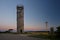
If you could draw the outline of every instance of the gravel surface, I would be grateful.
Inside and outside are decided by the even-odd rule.
[[[25,36],[27,35],[20,34],[0,34],[0,40],[47,40],[45,39],[38,38],[30,37]]]

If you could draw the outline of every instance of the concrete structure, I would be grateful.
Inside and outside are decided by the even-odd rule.
[[[17,32],[19,33],[23,33],[24,29],[24,7],[22,6],[17,6]]]

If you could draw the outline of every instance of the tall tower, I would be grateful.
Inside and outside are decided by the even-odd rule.
[[[45,22],[46,26],[46,31],[48,31],[48,22],[47,21]]]
[[[19,33],[23,33],[24,29],[24,7],[22,6],[17,6],[17,32]]]

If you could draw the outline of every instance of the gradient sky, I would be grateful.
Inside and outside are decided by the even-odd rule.
[[[45,27],[46,29],[45,22],[48,21],[48,28],[52,27],[56,28],[54,27],[60,26],[60,1],[58,0],[0,0],[0,30],[6,30],[12,28],[12,29],[16,29],[16,24],[17,26],[16,21],[16,16],[17,18],[16,13],[16,6],[20,4],[23,4],[24,6],[24,30],[27,31],[33,31],[31,30],[36,31],[39,30],[37,31],[41,30],[40,31],[42,30],[46,30]]]

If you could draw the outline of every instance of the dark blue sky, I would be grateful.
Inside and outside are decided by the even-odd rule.
[[[48,27],[56,27],[60,25],[60,1],[58,0],[0,0],[0,20],[1,18],[0,22],[0,26],[1,28],[0,29],[7,29],[11,28],[16,29],[16,8],[17,4],[23,4],[24,6],[24,23],[25,25],[24,26],[25,30],[45,30],[45,22],[48,21]],[[4,28],[4,26],[5,26],[5,27]],[[9,26],[9,27],[8,28],[8,26]]]
[[[27,21],[27,19],[29,19],[28,22],[28,24],[30,19],[31,23],[30,21],[31,25],[30,23],[31,26],[34,22],[34,27],[36,24],[38,29],[40,27],[41,29],[45,29],[45,22],[48,21],[48,26],[51,27],[55,27],[60,25],[60,21],[59,23],[60,19],[59,16],[60,18],[60,4],[59,6],[60,2],[59,0],[28,0],[23,2],[25,3],[23,4],[27,4],[25,6],[25,13],[26,17],[25,15]],[[25,22],[27,22],[26,20]],[[28,6],[27,7],[27,5],[28,5]],[[26,14],[27,14],[27,15],[26,16]],[[39,26],[39,27],[38,27],[38,26]]]

